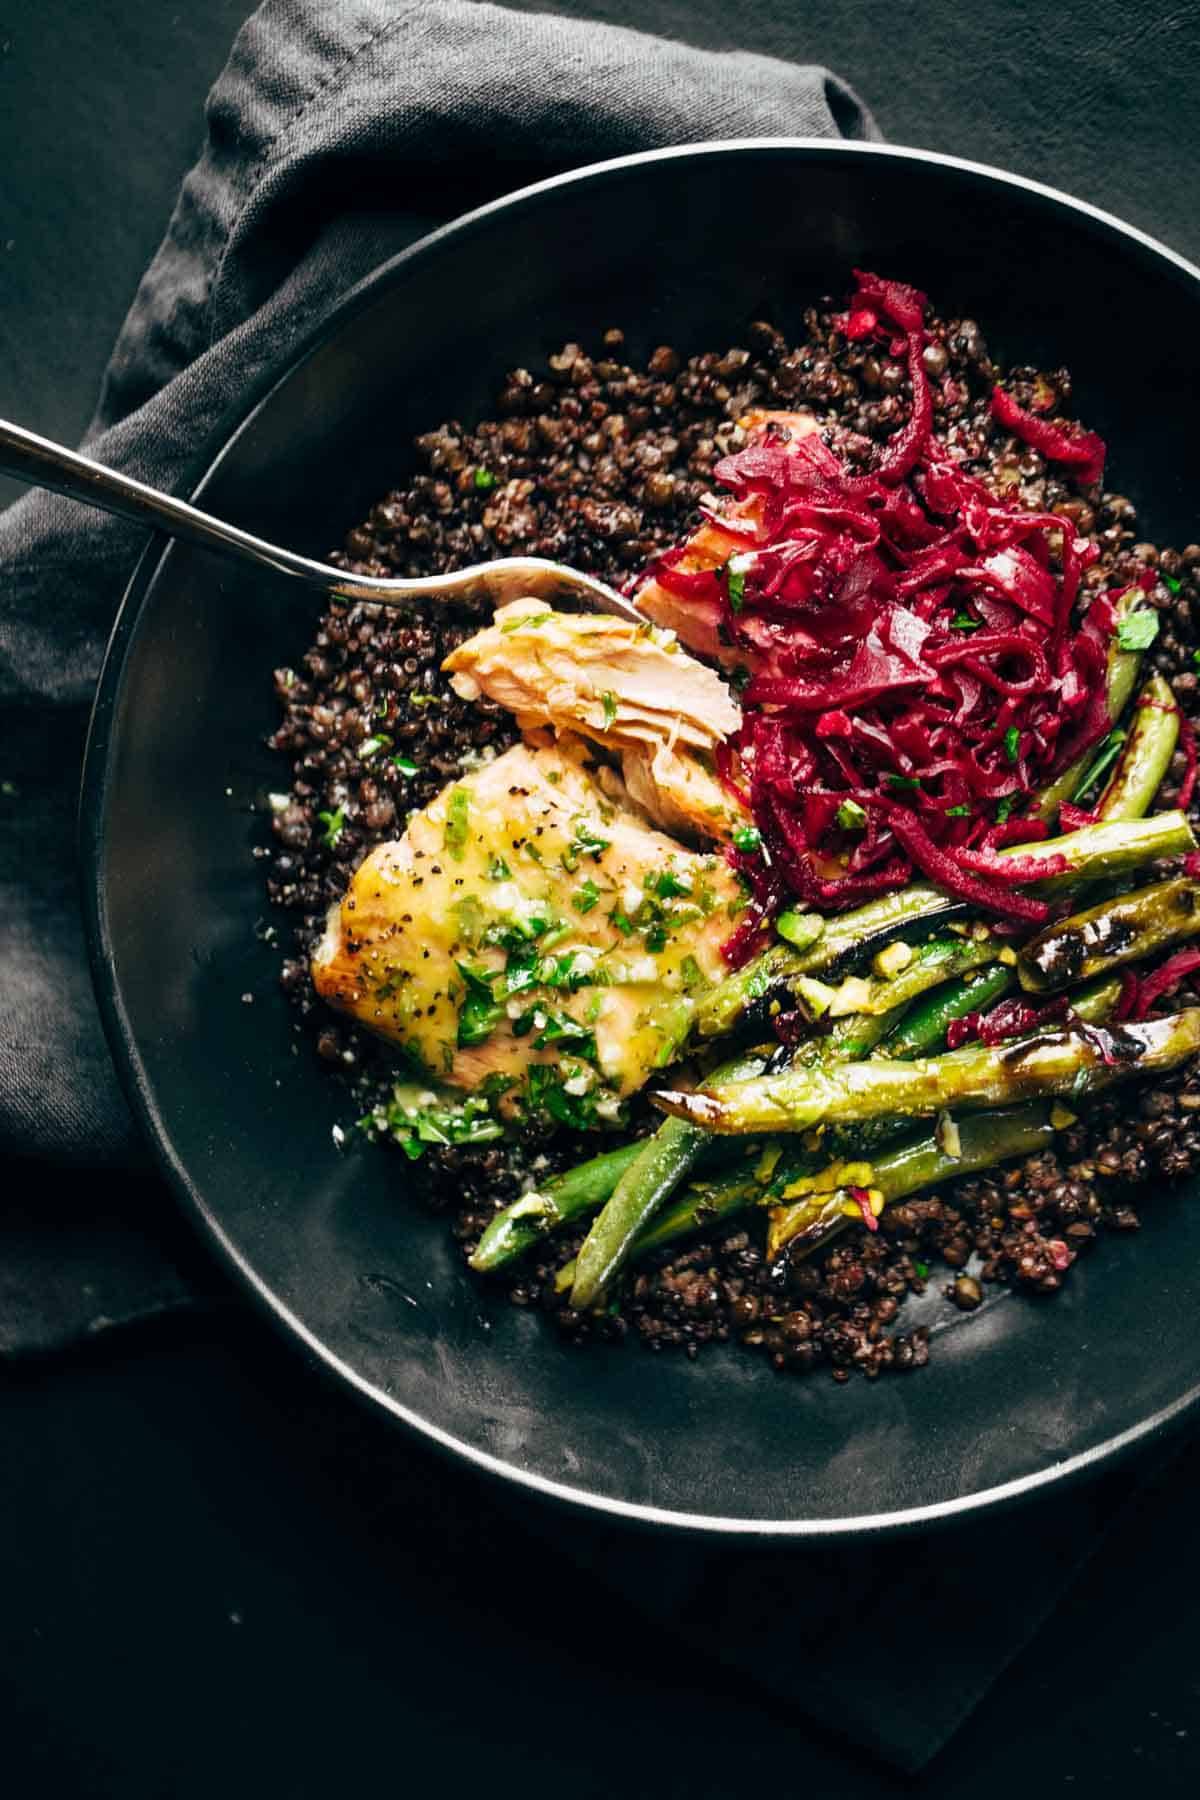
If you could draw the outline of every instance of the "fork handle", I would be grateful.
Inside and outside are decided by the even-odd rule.
[[[274,571],[333,589],[346,578],[344,572],[271,544],[180,499],[11,422],[0,419],[0,472],[139,523],[158,527],[170,535],[209,549],[237,554]]]

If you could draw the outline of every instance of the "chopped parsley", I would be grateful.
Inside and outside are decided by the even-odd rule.
[[[478,896],[472,893],[465,895],[453,903],[451,910],[455,918],[459,933],[463,940],[472,947],[479,945],[484,939],[487,932],[487,916]]]
[[[510,866],[503,857],[497,855],[490,860],[487,871],[488,879],[494,882],[498,882],[511,879],[512,873]]]
[[[539,955],[531,945],[524,944],[509,951],[505,968],[505,992],[510,995],[533,987],[537,983],[539,971]]]
[[[378,754],[380,750],[391,749],[393,741],[391,737],[383,733],[377,733],[365,739],[360,743],[358,752],[360,760],[368,760]]]
[[[468,788],[460,786],[452,789],[447,804],[443,840],[445,849],[455,861],[462,861],[468,837],[471,794]]]
[[[606,728],[611,727],[617,717],[618,705],[615,694],[611,691],[605,691],[601,696],[604,724]]]
[[[945,817],[966,817],[970,816],[970,807],[964,803],[960,803],[946,808]]]
[[[1102,777],[1106,776],[1118,758],[1127,736],[1126,730],[1118,727],[1107,737],[1077,786],[1072,797],[1076,804],[1097,786]]]
[[[487,1040],[506,1015],[504,1007],[494,996],[492,982],[494,978],[490,972],[460,961],[457,968],[466,986],[466,995],[458,1016],[457,1041],[460,1048],[477,1045]]]
[[[659,873],[647,876],[645,883],[646,888],[664,899],[692,895],[692,884],[689,878],[667,868]]]
[[[745,589],[745,573],[743,569],[734,567],[732,559],[727,566],[727,593],[731,609],[735,614],[740,613],[744,605]]]
[[[597,1051],[594,1033],[564,1012],[547,1012],[543,1009],[542,1016],[545,1021],[534,1041],[534,1048],[546,1048],[559,1043],[571,1044],[575,1053],[590,1061],[595,1061]]]
[[[962,631],[971,631],[981,628],[982,621],[973,618],[965,612],[958,612],[951,621],[951,629]]]
[[[442,704],[442,697],[436,694],[428,693],[409,694],[409,704],[419,709],[431,706],[436,706]]]
[[[596,1101],[592,1093],[575,1094],[569,1091],[560,1070],[551,1064],[534,1064],[528,1071],[528,1095],[531,1108],[536,1112],[543,1113],[556,1123],[574,1129],[586,1129],[596,1121]]]
[[[844,831],[862,831],[867,823],[867,815],[865,809],[854,800],[846,800],[838,806],[835,816],[836,824]]]
[[[573,950],[560,955],[541,959],[538,970],[538,978],[541,984],[552,989],[566,989],[572,991],[595,982],[606,986],[606,978],[602,978],[590,952]]]
[[[1118,623],[1116,637],[1119,647],[1124,650],[1144,650],[1154,643],[1159,631],[1159,618],[1157,612],[1147,607],[1139,607],[1130,613]]]
[[[575,910],[582,914],[588,914],[596,905],[600,897],[600,891],[596,883],[589,878],[580,886],[575,895],[572,903]]]
[[[1004,735],[1004,747],[1006,756],[1010,763],[1016,763],[1019,757],[1020,747],[1020,732],[1018,727],[1014,725],[1007,728]]]
[[[508,621],[500,628],[502,635],[510,635],[525,627],[536,628],[543,625],[549,615],[543,612],[521,615]]]
[[[885,780],[889,787],[896,791],[916,791],[921,789],[921,778],[890,772],[885,775]]]
[[[633,922],[620,906],[613,908],[609,915],[610,921],[622,935],[628,937],[634,933],[635,927]]]
[[[474,485],[477,490],[484,492],[490,491],[497,485],[498,477],[494,472],[481,466],[475,469],[473,479]]]
[[[482,1090],[463,1099],[430,1093],[426,1095],[410,1086],[397,1085],[391,1100],[359,1122],[363,1129],[387,1132],[412,1160],[420,1159],[429,1144],[466,1145],[493,1141],[503,1136],[503,1128],[492,1112],[489,1098]]]
[[[647,950],[652,954],[660,954],[666,947],[668,940],[668,934],[665,926],[660,923],[653,923],[645,933],[645,941]]]
[[[1166,586],[1173,596],[1178,596],[1182,590],[1182,582],[1168,575],[1163,575],[1162,578]]]
[[[682,959],[680,965],[680,975],[686,992],[705,984],[705,979],[702,971],[695,957],[688,953]]]
[[[744,854],[751,854],[760,850],[762,845],[761,833],[756,826],[748,825],[736,829],[733,834],[732,839],[735,848]]]
[[[928,1264],[922,1261],[916,1260],[913,1264],[914,1272],[919,1279],[924,1280],[928,1278],[930,1272],[930,1268]]]
[[[996,824],[1005,824],[1024,798],[1020,793],[1001,798],[996,806],[995,820]]]
[[[399,773],[407,777],[413,777],[419,773],[419,765],[414,761],[402,753],[397,753],[390,758],[391,765],[396,768]]]
[[[346,821],[345,808],[339,805],[335,811],[322,811],[317,814],[318,821],[323,828],[322,842],[329,851],[335,850],[343,831]]]
[[[610,847],[610,841],[599,836],[586,820],[579,820],[575,826],[575,836],[572,849],[579,856],[589,855],[598,860]]]

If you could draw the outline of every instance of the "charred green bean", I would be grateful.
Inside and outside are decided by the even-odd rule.
[[[1047,928],[1023,948],[1018,957],[1018,971],[1022,987],[1033,993],[1052,992],[1087,978],[1142,959],[1158,951],[1200,935],[1200,881],[1184,877],[1150,886],[1099,904]]]
[[[904,1061],[874,1058],[867,1061],[760,1076],[740,1085],[713,1084],[691,1092],[659,1092],[653,1099],[665,1112],[715,1132],[802,1131],[822,1122],[839,1126],[906,1117],[931,1116],[946,1108],[1001,1106],[1032,1098],[1093,1091],[1130,1076],[1172,1069],[1200,1046],[1199,1009],[1154,1022],[1104,1030],[1071,1024],[996,1047],[972,1045],[942,1057]]]

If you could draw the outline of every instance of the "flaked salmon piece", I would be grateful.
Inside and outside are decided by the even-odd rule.
[[[544,1068],[575,1101],[609,1107],[673,1058],[687,1035],[698,995],[725,972],[721,949],[742,898],[737,879],[718,856],[693,854],[605,796],[579,742],[566,748],[519,744],[452,785],[412,818],[402,839],[375,847],[359,866],[343,899],[332,907],[311,964],[314,982],[323,999],[405,1050],[427,1077],[472,1090],[492,1076],[514,1084],[507,1103],[533,1092],[530,1070]]]
[[[526,734],[545,727],[584,734],[618,754],[628,795],[655,823],[691,838],[725,839],[745,817],[721,786],[711,765],[714,748],[740,723],[740,709],[721,678],[686,653],[671,634],[595,614],[558,614],[539,601],[515,601],[497,611],[494,624],[459,646],[444,663],[457,693],[471,701],[483,694],[512,711]]]
[[[732,668],[745,661],[744,653],[722,641],[720,630],[722,615],[720,606],[671,592],[651,574],[637,587],[634,598],[639,609],[658,626],[673,631],[686,647],[708,660]],[[722,530],[718,523],[706,519],[687,539],[676,567],[684,575],[717,570],[746,548],[745,540],[735,531]],[[773,430],[796,444],[820,429],[820,421],[809,412],[753,409],[740,417],[737,423],[752,437]],[[729,501],[725,514],[732,522],[758,521],[762,502],[756,495],[744,501]]]
[[[663,744],[657,748],[643,747],[625,749],[621,754],[622,775],[629,798],[663,828],[687,838],[729,839],[734,831],[749,822],[748,815],[724,787],[714,771],[697,755],[682,753]]]
[[[672,634],[598,613],[558,614],[542,601],[515,600],[497,610],[493,624],[458,646],[443,662],[456,692],[470,702],[484,695],[512,711],[523,731],[543,726],[578,731],[610,747],[669,745],[710,752],[740,725],[740,708],[721,677],[686,653]]]

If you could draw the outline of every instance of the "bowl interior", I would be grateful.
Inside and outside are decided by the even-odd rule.
[[[95,719],[85,803],[97,976],[119,1060],[178,1186],[272,1308],[370,1397],[460,1451],[572,1498],[692,1524],[823,1533],[934,1516],[1086,1462],[1186,1405],[1200,1384],[1200,1347],[1191,1323],[1200,1292],[1200,1217],[1184,1192],[1163,1197],[1136,1241],[1110,1240],[1053,1304],[1003,1298],[966,1321],[929,1295],[923,1307],[937,1333],[932,1367],[915,1378],[837,1388],[827,1378],[781,1379],[746,1354],[712,1350],[694,1364],[630,1349],[567,1352],[547,1327],[469,1278],[441,1225],[416,1204],[419,1170],[383,1152],[333,1149],[331,1130],[351,1114],[347,1095],[319,1071],[276,989],[278,956],[255,931],[269,919],[255,847],[267,840],[262,798],[286,773],[262,742],[275,723],[270,671],[303,652],[319,608],[308,594],[177,545],[139,576],[114,642]],[[1161,543],[1191,539],[1200,450],[1183,396],[1196,376],[1200,291],[1190,270],[1106,222],[1021,185],[935,159],[847,146],[754,146],[643,158],[551,185],[486,211],[391,266],[331,321],[320,343],[258,406],[202,484],[204,505],[266,536],[321,555],[412,465],[411,438],[445,419],[488,416],[503,372],[619,323],[636,355],[666,341],[686,352],[738,343],[755,317],[800,337],[805,305],[844,289],[855,264],[920,284],[943,312],[975,316],[1004,363],[1070,364],[1079,413],[1110,440],[1110,478],[1141,506],[1144,532]]]

